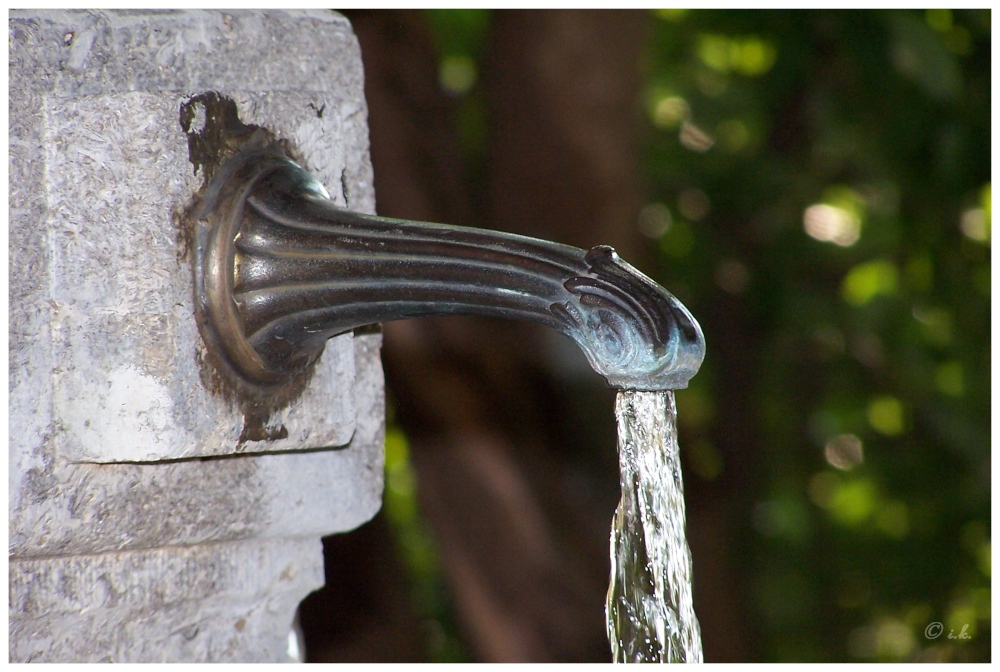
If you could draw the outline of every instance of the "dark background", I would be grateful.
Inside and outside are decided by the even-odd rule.
[[[583,247],[608,243],[680,298],[704,327],[708,350],[702,371],[677,398],[695,593],[707,661],[990,661],[990,10],[840,11],[347,11],[362,46],[379,214],[513,231]],[[609,661],[603,618],[610,521],[618,496],[612,393],[568,340],[527,324],[449,317],[384,324],[389,413],[385,507],[375,519],[355,532],[325,539],[328,587],[308,597],[300,612],[311,661]],[[925,629],[937,621],[942,634],[928,638]]]

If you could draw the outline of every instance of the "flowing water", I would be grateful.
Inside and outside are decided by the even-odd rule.
[[[618,393],[616,404],[619,440],[622,498],[613,520],[611,538],[611,581],[607,598],[607,627],[615,662],[703,662],[700,628],[693,609],[691,580],[692,562],[685,536],[685,508],[675,421],[676,413],[673,391],[651,392],[624,390]]]

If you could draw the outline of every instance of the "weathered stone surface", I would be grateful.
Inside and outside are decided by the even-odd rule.
[[[303,597],[323,584],[321,542],[316,539],[237,542],[172,549],[14,561],[11,565],[11,659],[26,662],[78,661],[83,662],[169,662],[179,660],[211,662],[286,662],[291,615]],[[274,627],[277,614],[287,617],[284,629]]]
[[[11,134],[18,194],[12,194],[12,229],[21,231],[15,268],[25,270],[11,285],[32,296],[12,296],[12,345],[21,362],[52,356],[51,419],[35,418],[37,425],[58,424],[57,450],[69,460],[100,462],[155,460],[249,451],[303,449],[346,444],[354,429],[350,390],[353,373],[349,336],[331,342],[309,390],[267,426],[287,432],[286,440],[242,444],[243,420],[229,401],[211,393],[200,383],[202,344],[193,315],[191,272],[175,220],[203,180],[189,161],[187,139],[180,126],[179,106],[193,95],[211,89],[236,100],[245,122],[264,126],[291,142],[338,201],[359,209],[373,209],[366,145],[359,148],[352,136],[366,136],[359,54],[347,22],[331,13],[191,12],[57,12],[14,13],[11,18]],[[32,389],[24,413],[35,415],[40,394]],[[11,361],[16,389],[25,370]],[[232,61],[254,66],[239,68],[238,78]]]
[[[332,450],[251,455],[154,463],[106,464],[48,461],[46,466],[32,469],[22,477],[27,501],[10,511],[9,549],[14,558],[97,553],[109,550],[131,550],[262,537],[317,536],[350,529],[369,519],[380,508],[382,492],[384,395],[381,368],[378,361],[380,334],[365,334],[353,339],[359,365],[354,390],[358,404],[358,428],[349,446]]]
[[[254,11],[14,11],[10,13],[10,354],[10,617],[12,661],[274,661],[286,659],[287,637],[297,601],[322,583],[321,536],[353,528],[372,517],[381,503],[384,404],[378,333],[332,338],[304,394],[266,421],[284,439],[241,442],[245,420],[235,402],[205,387],[204,346],[194,318],[193,273],[177,220],[204,179],[190,161],[179,106],[201,92],[215,91],[236,101],[243,121],[263,126],[290,143],[339,203],[370,213],[374,210],[360,55],[348,22],[332,12]]]

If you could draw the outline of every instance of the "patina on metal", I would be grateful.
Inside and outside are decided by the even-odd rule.
[[[589,251],[533,238],[473,228],[378,217],[338,207],[314,176],[273,147],[241,152],[216,171],[194,216],[201,222],[196,263],[198,303],[210,342],[222,351],[228,363],[247,384],[276,387],[310,369],[331,336],[372,323],[422,316],[472,314],[527,320],[551,327],[572,338],[611,387],[651,390],[684,388],[704,357],[704,340],[698,323],[673,295],[618,257],[612,247],[598,246]]]

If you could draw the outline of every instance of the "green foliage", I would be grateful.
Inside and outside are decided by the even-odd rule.
[[[709,353],[701,372],[677,398],[688,471],[707,482],[725,476],[727,461],[711,437],[725,417],[719,399],[735,373],[721,366],[708,318],[716,305],[738,305],[742,320],[759,336],[739,365],[750,369],[754,387],[744,391],[757,445],[750,567],[745,570],[760,658],[768,661],[990,660],[990,280],[991,276],[990,91],[990,10],[929,10],[759,11],[655,10],[641,106],[648,118],[646,169],[654,189],[636,224],[662,251],[660,279],[705,325]],[[476,86],[490,14],[482,10],[429,11],[442,54],[441,87],[460,100],[460,124],[467,151],[482,158],[486,111]],[[413,520],[406,475],[389,473],[386,507],[404,536]],[[436,586],[432,555],[418,538],[409,552],[421,586]]]
[[[774,660],[989,660],[990,598],[990,164],[990,56],[988,11],[695,11],[656,17],[644,97],[650,128],[648,167],[664,226],[653,230],[665,258],[660,280],[679,294],[695,315],[710,315],[713,302],[735,299],[763,338],[759,351],[745,353],[755,382],[745,397],[760,408],[753,416],[761,447],[751,546],[756,568],[749,580],[763,659]],[[707,406],[732,376],[713,357],[713,334],[707,328],[708,358],[691,391]],[[706,438],[724,417],[717,414],[688,433]],[[936,639],[924,634],[934,621],[945,628]],[[685,423],[684,393],[678,393],[679,421]]]

